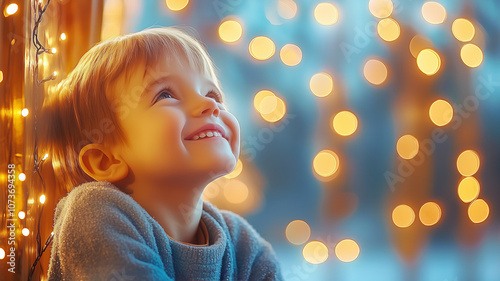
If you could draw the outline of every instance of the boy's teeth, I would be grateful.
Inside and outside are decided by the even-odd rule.
[[[216,131],[205,131],[207,132],[203,132],[193,137],[193,140],[197,140],[198,139],[207,137],[222,136],[222,134]]]

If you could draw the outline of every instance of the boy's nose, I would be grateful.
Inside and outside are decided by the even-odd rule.
[[[202,95],[197,95],[199,96],[195,98],[193,102],[195,104],[192,109],[192,114],[195,116],[209,115],[213,115],[216,117],[218,117],[220,111],[218,107],[217,103],[213,98],[201,96]]]

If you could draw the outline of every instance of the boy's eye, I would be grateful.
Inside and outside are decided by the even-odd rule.
[[[167,89],[163,89],[157,97],[156,101],[154,102],[156,102],[162,99],[162,97],[167,97],[167,98],[171,97],[171,98],[175,97],[171,94],[171,90]]]
[[[218,103],[222,103],[222,97],[218,92],[214,91],[210,91],[207,95],[208,96],[210,96],[215,99]]]

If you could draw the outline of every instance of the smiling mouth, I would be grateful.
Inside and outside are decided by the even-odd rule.
[[[225,139],[223,135],[218,131],[212,130],[209,131],[200,133],[200,134],[194,136],[193,138],[187,140],[192,141],[204,140],[215,139]]]

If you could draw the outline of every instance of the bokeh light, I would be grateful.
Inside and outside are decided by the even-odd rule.
[[[428,39],[423,36],[419,35],[415,35],[410,42],[409,48],[411,53],[414,58],[417,58],[418,55],[422,50],[427,49],[431,49],[433,46],[432,42]]]
[[[300,245],[305,243],[310,238],[311,230],[309,226],[306,221],[300,220],[294,220],[289,223],[286,228],[285,233],[287,240],[291,243],[295,245]]]
[[[358,125],[358,121],[356,115],[349,111],[342,111],[338,113],[337,113],[333,119],[333,127],[335,132],[342,136],[348,136],[353,134],[356,130]]]
[[[440,126],[444,126],[448,124],[452,119],[453,117],[453,108],[450,103],[444,100],[440,99],[432,103],[429,110],[429,115],[431,120],[435,125]]]
[[[461,58],[465,65],[472,68],[478,67],[482,63],[483,59],[483,52],[477,45],[469,43],[464,45],[461,49],[460,54]]]
[[[339,167],[339,159],[336,153],[330,150],[321,150],[315,157],[313,161],[313,168],[316,173],[317,174],[322,177],[329,177],[335,174]]]
[[[468,203],[474,200],[479,196],[480,190],[480,184],[476,178],[474,177],[464,177],[460,182],[458,186],[458,195],[461,200],[466,203]]]
[[[473,223],[479,223],[483,222],[488,218],[490,210],[488,204],[482,199],[477,199],[470,203],[468,210],[468,214],[470,219]]]
[[[320,264],[326,261],[328,257],[329,253],[328,254],[328,249],[325,244],[319,241],[309,241],[304,247],[302,252],[304,259],[308,262],[312,264]]]
[[[365,64],[363,69],[363,73],[366,80],[372,84],[376,85],[380,85],[386,81],[388,75],[388,71],[386,66],[384,63],[377,59],[369,59]]]
[[[414,136],[410,135],[402,135],[398,140],[396,146],[397,151],[399,156],[404,159],[411,159],[416,156],[419,150],[419,143],[417,139]]]
[[[395,207],[392,213],[392,219],[394,224],[398,227],[402,228],[406,228],[412,225],[415,219],[415,214],[413,210],[410,206],[403,204],[396,207]]]
[[[239,180],[236,179],[232,179],[229,185],[224,186],[224,196],[228,202],[235,204],[238,204],[243,202],[248,198],[249,192],[247,185],[243,182]]]
[[[279,0],[278,3],[278,14],[284,19],[291,19],[295,17],[297,13],[297,4],[292,0]]]
[[[238,159],[235,167],[233,171],[223,177],[230,179],[235,178],[241,174],[243,167],[242,161],[239,159]]]
[[[428,202],[424,204],[423,204],[419,211],[419,218],[423,225],[427,226],[431,226],[436,224],[437,223],[438,223],[441,217],[441,209],[437,203],[433,202]]]
[[[0,248],[0,260],[5,258],[5,250],[2,248]]]
[[[254,38],[250,41],[249,48],[249,52],[251,56],[258,60],[266,60],[272,57],[275,53],[275,45],[273,41],[269,38],[264,36],[258,36]]]
[[[28,228],[23,228],[22,230],[22,234],[23,236],[27,236],[31,233],[30,232]]]
[[[26,179],[26,175],[24,173],[20,173],[18,176],[19,180],[21,181],[25,181]]]
[[[332,93],[333,89],[333,80],[331,76],[329,74],[322,72],[323,73],[318,73],[313,75],[310,80],[309,86],[312,93],[318,97],[325,97]]]
[[[336,245],[335,250],[335,254],[340,261],[345,262],[351,262],[357,259],[360,253],[360,248],[358,244],[354,240],[350,239],[346,239],[342,240]]]
[[[281,60],[285,65],[290,66],[295,66],[299,64],[301,62],[302,58],[302,52],[300,48],[296,45],[292,44],[287,44],[281,48],[280,52],[280,56]]]
[[[268,99],[268,97],[272,97],[274,98],[276,97],[274,93],[272,91],[268,90],[259,90],[254,97],[254,107],[260,114],[262,109],[267,107],[270,106],[265,104],[265,103],[269,103],[272,99]],[[275,99],[274,102],[276,102],[277,103]]]
[[[19,219],[24,219],[26,216],[25,212],[23,211],[19,211],[18,214]]]
[[[3,71],[0,70],[0,84],[3,80]]]
[[[262,100],[261,105],[263,104],[271,108],[274,103],[273,101],[277,102],[276,103],[276,106],[273,111],[269,113],[261,112],[260,113],[261,117],[266,121],[272,123],[276,122],[280,120],[285,116],[286,112],[286,107],[285,103],[281,98],[276,96],[272,97],[271,96],[267,96]],[[265,104],[270,104],[269,106]]]
[[[370,0],[369,3],[369,10],[372,15],[378,18],[384,18],[388,17],[392,14],[394,6],[392,1],[390,0]]]
[[[29,112],[30,111],[26,108],[24,108],[23,110],[22,108],[21,115],[24,117],[28,116]]]
[[[457,168],[460,174],[464,176],[471,176],[475,174],[478,170],[480,166],[480,160],[478,155],[475,151],[471,150],[465,150],[458,156],[457,161]]]
[[[320,3],[315,7],[314,12],[314,16],[317,22],[322,25],[331,25],[335,24],[338,20],[339,16],[339,13],[337,7],[330,3]]]
[[[452,32],[455,38],[460,41],[465,42],[467,42],[472,40],[475,34],[475,28],[471,21],[468,20],[464,18],[458,18],[453,22],[452,27]]]
[[[14,14],[18,11],[18,5],[13,3],[14,4],[10,4],[5,8],[4,12],[4,16],[7,17]]]
[[[439,24],[443,23],[446,19],[447,15],[446,8],[445,10],[444,6],[437,2],[433,1],[427,1],[429,2],[425,2],[422,6],[422,10],[421,10],[423,18],[429,23],[434,24]]]
[[[39,202],[42,204],[44,204],[46,200],[46,196],[45,195],[41,195],[39,198]]]
[[[423,49],[417,56],[417,64],[419,68],[424,74],[429,75],[433,75],[437,73],[441,66],[441,59],[437,52],[431,49]]]
[[[173,11],[179,11],[183,9],[188,5],[189,1],[190,0],[165,0],[166,4],[168,8],[169,9]]]
[[[232,43],[237,41],[241,38],[243,31],[242,25],[237,21],[235,20],[227,20],[222,22],[219,26],[218,30],[219,36],[221,40],[228,43]]]
[[[380,20],[377,25],[377,32],[381,39],[382,39],[389,42],[396,40],[400,35],[400,27],[397,21],[391,18],[387,18]]]

